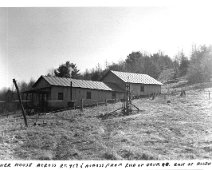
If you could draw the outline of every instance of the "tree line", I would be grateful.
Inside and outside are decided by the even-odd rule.
[[[142,73],[147,74],[157,79],[161,72],[165,69],[172,68],[174,63],[168,55],[165,55],[161,52],[156,53],[152,55],[149,55],[145,53],[137,52],[133,52],[128,55],[126,59],[117,63],[106,64],[106,68],[103,69],[99,64],[94,68],[89,70],[87,68],[84,73],[80,74],[80,73],[76,65],[76,64],[71,63],[68,61],[65,63],[60,65],[57,69],[53,70],[46,75],[48,76],[64,77],[69,78],[80,79],[98,81],[103,77],[108,70],[120,71],[125,72]]]
[[[103,76],[105,75],[108,70],[120,71],[125,72],[140,73],[147,74],[155,78],[155,79],[159,79],[164,72],[168,72],[173,71],[173,79],[176,79],[180,77],[185,77],[189,83],[199,83],[203,82],[210,81],[212,73],[212,47],[203,45],[198,47],[193,46],[191,56],[186,56],[183,51],[179,52],[173,59],[169,56],[159,51],[159,52],[153,54],[149,54],[144,52],[139,51],[130,53],[125,59],[116,63],[112,63],[110,64],[106,63],[106,67],[103,69],[99,64],[94,68],[81,73],[76,64],[68,61],[63,64],[59,65],[58,68],[48,71],[47,76],[51,76],[62,77],[87,80],[100,81]],[[11,88],[7,88],[0,91],[0,100],[12,100],[7,97],[14,93],[13,97],[16,96],[15,92]],[[35,82],[32,78],[28,83],[23,81],[18,84],[21,92],[31,89]]]
[[[192,48],[192,52],[190,56],[186,56],[183,51],[178,52],[178,53],[173,59],[169,56],[161,52],[153,53],[155,54],[150,54],[138,51],[137,52],[133,52],[128,55],[125,60],[120,61],[117,63],[112,63],[110,64],[106,63],[106,68],[101,68],[99,64],[95,68],[88,70],[87,68],[84,73],[80,74],[80,70],[78,70],[76,64],[71,63],[68,61],[64,64],[62,64],[50,74],[48,74],[49,76],[68,77],[87,80],[100,81],[107,71],[110,70],[126,72],[138,73],[147,74],[155,78],[155,79],[159,79],[161,75],[164,71],[168,71],[172,70],[174,74],[173,79],[181,77],[185,77],[189,83],[199,83],[207,81],[210,81],[212,73],[212,47],[203,45],[198,47],[194,46]]]

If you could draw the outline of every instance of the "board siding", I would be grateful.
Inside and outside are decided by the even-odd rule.
[[[98,102],[105,102],[106,99],[112,99],[112,91],[95,90],[91,89],[73,88],[72,89],[72,101],[76,102],[75,103],[75,105],[80,105],[81,99],[84,99],[84,104],[86,105],[90,105],[94,104]],[[70,88],[68,87],[52,87],[51,94],[51,98],[49,102],[49,105],[53,107],[53,106],[57,107],[61,106],[62,107],[67,107],[69,102],[71,101],[70,94]],[[116,99],[123,99],[124,97],[124,93],[120,93],[116,92]],[[58,100],[58,93],[63,93],[63,100]],[[87,92],[91,92],[91,99],[86,99],[86,96]]]
[[[145,91],[141,92],[141,88],[142,84],[130,84],[130,86],[131,94],[135,96],[140,96],[145,95],[143,96],[154,94],[152,93],[160,94],[161,92],[161,86],[159,85],[142,85],[144,86],[144,90]]]

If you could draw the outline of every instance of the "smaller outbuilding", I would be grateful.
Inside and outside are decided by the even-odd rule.
[[[134,73],[125,72],[113,71],[108,71],[107,73],[102,79],[103,82],[108,83],[106,82],[114,83],[118,86],[123,89],[125,89],[126,85],[126,84],[130,84],[130,91],[132,96],[146,96],[154,94],[160,94],[161,92],[161,87],[163,84],[152,77],[146,74]]]

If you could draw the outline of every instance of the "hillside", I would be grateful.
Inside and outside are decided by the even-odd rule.
[[[156,160],[173,159],[212,159],[212,99],[209,100],[209,96],[208,91],[212,91],[212,88],[207,88],[203,90],[197,89],[191,89],[186,92],[186,96],[180,97],[178,92],[172,95],[165,96],[161,95],[152,100],[148,99],[137,99],[132,102],[143,111],[127,116],[119,116],[103,120],[97,117],[98,115],[107,113],[121,107],[122,103],[110,104],[107,106],[100,106],[86,109],[82,112],[78,110],[71,110],[54,113],[50,113],[39,117],[38,122],[34,125],[36,116],[28,116],[29,128],[23,127],[23,118],[12,116],[0,118],[0,127],[1,131],[0,142],[0,159],[31,160],[40,160],[44,159],[63,160],[77,159],[88,160],[103,160],[107,159],[118,160],[126,159],[141,160],[147,160],[152,159]],[[167,103],[168,99],[171,102]]]

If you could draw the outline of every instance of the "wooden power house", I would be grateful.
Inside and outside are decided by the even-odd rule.
[[[74,105],[75,107],[80,106],[81,101],[84,100],[84,105],[93,105],[97,103],[105,102],[107,100],[118,100],[125,99],[127,90],[131,97],[136,97],[145,96],[153,94],[157,94],[161,93],[161,89],[162,83],[149,76],[145,74],[141,74],[124,72],[112,71],[108,71],[105,75],[101,80],[101,81],[81,80],[69,78],[64,78],[49,76],[40,76],[33,86],[33,88],[27,91],[23,92],[24,98],[25,99],[30,101],[29,105],[36,108],[41,108],[41,110],[69,107]]]

